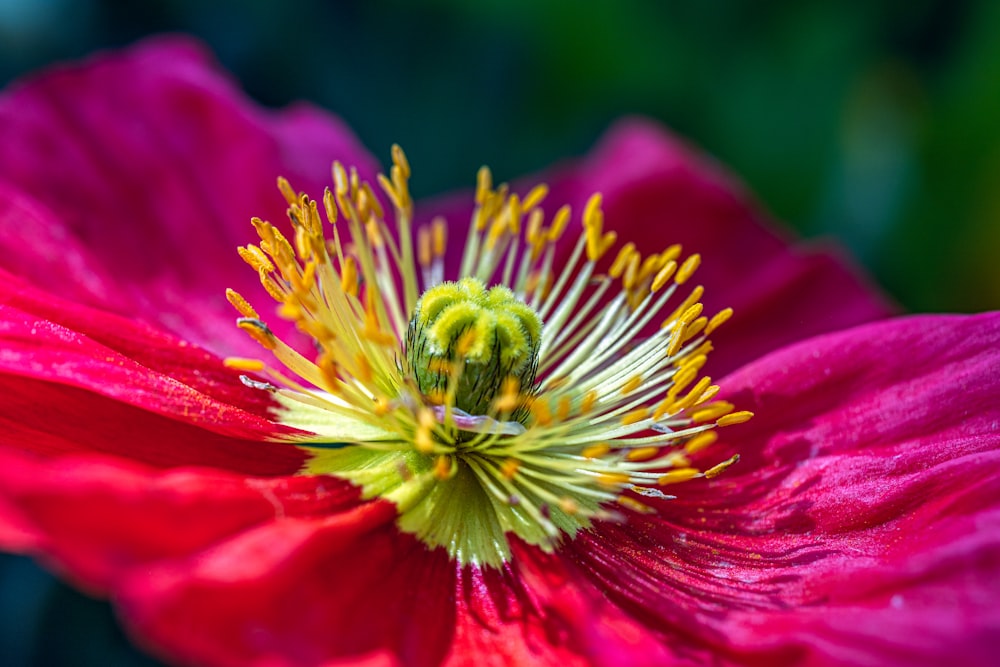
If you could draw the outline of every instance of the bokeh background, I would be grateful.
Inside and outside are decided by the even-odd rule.
[[[806,237],[834,237],[849,249],[903,308],[915,311],[972,311],[1000,308],[1000,3],[995,0],[693,0],[685,2],[666,0],[326,0],[0,0],[0,82],[5,83],[50,63],[125,44],[152,33],[177,31],[200,36],[261,104],[278,106],[304,98],[342,115],[375,154],[386,157],[391,142],[403,144],[416,170],[413,193],[423,195],[471,185],[477,167],[488,163],[502,180],[584,153],[614,118],[635,112],[657,118],[711,153],[742,177],[773,215]],[[22,558],[0,559],[0,663],[7,665],[155,665],[123,641],[107,605],[74,593]]]

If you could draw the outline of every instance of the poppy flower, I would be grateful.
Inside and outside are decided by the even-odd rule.
[[[1000,314],[890,318],[891,308],[835,252],[790,248],[731,176],[650,122],[629,119],[612,128],[587,159],[553,169],[545,187],[496,187],[483,170],[475,194],[414,205],[408,196],[409,162],[397,149],[386,178],[340,121],[308,106],[272,112],[251,105],[197,45],[172,37],[47,72],[0,97],[0,384],[0,546],[33,555],[84,590],[111,599],[136,641],[178,664],[232,665],[645,664],[990,664],[1000,635]]]

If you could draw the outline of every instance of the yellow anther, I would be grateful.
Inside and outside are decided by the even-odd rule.
[[[648,407],[643,407],[632,410],[621,417],[621,423],[624,425],[630,425],[638,423],[648,418],[650,411]]]
[[[277,308],[277,314],[282,318],[290,321],[294,321],[298,320],[304,316],[302,309],[298,303],[290,300],[284,302]]]
[[[427,399],[431,404],[438,405],[444,405],[448,399],[447,394],[444,390],[438,389],[431,389],[425,393]]]
[[[433,473],[436,478],[443,481],[448,479],[452,476],[453,470],[453,463],[451,457],[442,454],[437,457],[434,464]]]
[[[271,276],[261,273],[259,276],[261,284],[272,298],[280,303],[284,301],[286,297],[286,293]]]
[[[656,447],[642,447],[630,450],[629,450],[625,457],[630,461],[645,461],[653,458],[661,451]]]
[[[332,165],[332,176],[335,188],[335,192],[339,195],[346,195],[350,189],[350,184],[347,172],[342,164],[338,161],[334,161]]]
[[[403,150],[398,144],[393,144],[391,150],[393,163],[399,168],[403,177],[409,179],[411,176],[411,171],[409,163]]]
[[[700,371],[707,361],[707,355],[703,354],[700,354],[687,357],[686,356],[679,369],[692,369],[696,371]]]
[[[354,374],[357,379],[366,384],[371,383],[373,376],[371,365],[364,353],[359,352],[356,356],[355,359],[356,372]]]
[[[605,487],[612,488],[619,488],[629,483],[630,479],[629,475],[625,473],[613,472],[606,472],[598,475],[597,478],[598,483]]]
[[[686,396],[675,403],[674,408],[677,411],[690,408],[695,405],[699,398],[710,385],[711,379],[707,376],[699,379],[699,380]]]
[[[569,497],[561,497],[558,502],[558,508],[568,515],[573,515],[579,512],[579,504],[573,499]]]
[[[520,467],[521,463],[518,459],[512,458],[507,458],[502,462],[500,467],[501,473],[506,479],[510,480],[514,478]]]
[[[684,322],[677,322],[676,326],[669,339],[666,351],[667,357],[672,357],[678,354],[683,343],[684,329]]]
[[[669,396],[676,396],[692,382],[694,381],[698,373],[698,369],[685,365],[678,370],[674,376],[672,385],[666,394]]]
[[[317,359],[317,365],[326,384],[323,388],[332,393],[336,393],[336,390],[340,383],[335,362],[329,354],[323,353]]]
[[[231,289],[226,289],[226,295],[227,299],[236,310],[244,317],[252,319],[259,319],[259,316],[253,307],[237,292]]]
[[[594,193],[589,198],[585,206],[583,216],[583,224],[588,228],[595,226],[600,226],[602,216],[601,211],[602,195],[599,193]]]
[[[705,471],[704,476],[709,479],[716,477],[729,467],[739,461],[740,457],[738,454],[725,461]]]
[[[672,414],[680,410],[675,408],[675,400],[669,394],[658,406],[653,413],[652,418],[655,421],[659,421],[668,414]]]
[[[530,410],[536,423],[541,426],[546,426],[552,424],[552,415],[550,406],[546,400],[536,400],[531,403]]]
[[[249,265],[257,271],[263,273],[269,273],[274,271],[275,267],[263,251],[257,246],[252,244],[244,247],[238,247],[237,251],[240,257]]]
[[[381,396],[379,396],[374,398],[374,412],[376,416],[383,417],[390,413],[395,407],[393,403],[386,398]]]
[[[702,316],[697,318],[686,327],[682,342],[687,343],[701,333],[708,321],[706,317]]]
[[[617,234],[613,231],[603,234],[600,225],[588,226],[586,231],[587,253],[589,261],[594,262],[598,261],[603,254],[614,244],[617,238]]]
[[[249,372],[260,372],[264,370],[265,366],[264,361],[257,359],[253,359],[233,357],[224,358],[223,364],[227,368]]]
[[[503,382],[500,395],[494,400],[493,409],[499,413],[508,413],[512,412],[520,406],[522,402],[522,398],[519,393],[519,383],[517,379],[513,377],[508,377]]]
[[[725,415],[717,420],[716,424],[721,427],[744,423],[750,420],[754,415],[754,413],[747,411],[741,411]]]
[[[297,203],[298,199],[298,196],[286,178],[279,176],[277,179],[277,185],[279,190],[289,205],[293,205]]]
[[[654,293],[659,290],[670,280],[677,268],[676,262],[670,259],[657,273],[652,283],[651,289]]]
[[[665,319],[662,326],[666,327],[670,325],[680,318],[683,313],[700,300],[704,292],[703,286],[696,286],[682,304]]]
[[[629,256],[622,279],[623,286],[625,290],[631,290],[636,286],[639,270],[640,257],[639,253],[635,253]]]
[[[643,383],[643,379],[641,375],[635,375],[628,380],[622,385],[621,392],[623,395],[627,395],[640,387]]]
[[[435,448],[435,443],[430,430],[422,427],[418,428],[414,436],[414,445],[416,450],[422,454],[429,454],[433,452]]]
[[[336,201],[332,191],[328,187],[324,189],[323,202],[324,208],[328,221],[332,224],[336,224],[338,217],[338,210],[336,206]]]
[[[684,447],[685,452],[692,454],[702,451],[714,443],[718,440],[718,434],[714,431],[704,431],[689,439]]]
[[[435,257],[444,257],[447,246],[447,225],[446,220],[442,217],[435,217],[432,221],[431,226],[433,245],[433,253]]]
[[[373,248],[378,248],[382,247],[384,243],[381,228],[376,219],[373,217],[368,219],[368,221],[365,226],[368,239]]]
[[[730,319],[733,313],[733,308],[726,308],[713,316],[706,327],[705,332],[706,335],[711,335],[717,328]]]
[[[598,395],[596,390],[589,390],[584,396],[581,402],[580,409],[581,413],[587,413],[592,410],[596,402]]]
[[[571,410],[571,398],[567,395],[563,395],[558,399],[556,414],[557,421],[564,422],[569,418]]]
[[[609,445],[605,443],[597,443],[586,447],[581,451],[581,455],[586,458],[593,459],[602,457],[609,453],[611,449]]]
[[[522,205],[522,212],[526,213],[530,211],[540,204],[542,200],[546,197],[549,191],[548,184],[540,183],[530,190],[528,194],[524,198]]]
[[[658,478],[657,484],[662,486],[677,483],[688,481],[701,476],[702,474],[697,468],[679,468],[668,472]]]
[[[624,271],[632,255],[635,251],[635,243],[629,242],[620,248],[616,257],[608,271],[608,273],[611,277],[616,279],[620,277]]]
[[[513,235],[520,234],[521,226],[521,218],[523,209],[520,198],[515,194],[511,194],[508,200],[506,209],[507,227]]]
[[[671,261],[678,259],[682,251],[682,246],[679,244],[673,244],[667,248],[660,254],[660,258],[663,265],[665,265]]]
[[[694,321],[700,315],[703,310],[703,304],[699,303],[695,303],[684,311],[679,320],[686,325]]]
[[[616,498],[616,502],[630,510],[640,513],[647,514],[654,513],[655,509],[629,496],[622,495]]]
[[[429,267],[432,261],[432,244],[431,233],[429,229],[425,227],[420,227],[417,231],[417,251],[418,263],[424,267]]]
[[[475,200],[478,205],[483,206],[492,192],[492,174],[488,167],[484,166],[479,169],[477,176],[477,184]]]
[[[356,261],[353,257],[349,256],[345,258],[341,271],[341,288],[344,293],[356,297],[359,289],[357,265]]]
[[[708,404],[693,412],[690,417],[693,422],[703,422],[716,420],[732,411],[734,407],[731,403],[724,401],[717,402]]]
[[[720,385],[711,385],[706,388],[693,404],[695,406],[699,405],[713,399],[718,394],[721,389]]]
[[[362,184],[359,196],[359,212],[362,217],[366,217],[373,215],[380,219],[384,218],[384,213],[381,204],[368,183],[366,182]],[[403,193],[399,193],[397,189],[397,192],[403,200],[404,207],[409,203],[408,196],[403,197]]]
[[[701,258],[699,254],[695,253],[688,257],[682,264],[676,275],[675,280],[676,284],[683,285],[690,278],[700,265]]]
[[[547,236],[549,242],[554,242],[558,241],[568,224],[571,214],[571,209],[568,205],[564,205],[557,211],[549,228]]]
[[[380,174],[375,177],[378,182],[379,186],[392,203],[393,207],[397,210],[400,211],[406,208],[406,201],[402,194],[397,191],[396,188],[389,179],[385,177],[385,174]]]
[[[237,321],[237,326],[244,331],[265,348],[271,350],[275,349],[276,345],[276,341],[274,335],[263,322],[255,318],[239,318]]]

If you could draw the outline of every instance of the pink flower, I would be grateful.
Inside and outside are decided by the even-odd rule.
[[[732,305],[737,315],[713,336],[712,369],[729,401],[757,415],[690,459],[701,470],[738,453],[743,459],[723,474],[670,487],[677,500],[649,499],[653,514],[627,511],[619,521],[597,520],[550,546],[509,530],[509,554],[497,565],[477,565],[397,523],[398,506],[386,499],[364,500],[356,487],[333,475],[300,474],[311,453],[281,440],[300,433],[276,412],[275,394],[244,385],[222,356],[261,356],[261,348],[233,325],[226,287],[263,304],[258,278],[234,252],[251,241],[250,216],[281,221],[288,205],[272,186],[279,173],[307,194],[322,194],[332,159],[354,166],[373,182],[376,165],[338,120],[307,106],[274,113],[251,106],[194,44],[169,38],[42,75],[0,97],[0,419],[0,547],[36,556],[88,592],[111,598],[132,635],[151,651],[182,664],[228,665],[647,664],[992,664],[1000,639],[1000,314],[897,318],[836,255],[789,249],[730,176],[650,123],[632,119],[614,127],[587,159],[554,171],[547,201],[583,209],[591,192],[601,191],[606,226],[648,253],[675,241],[702,254],[706,312]],[[418,215],[444,213],[454,230],[472,210],[450,199],[417,208]],[[273,336],[299,342],[292,321],[265,316]],[[552,251],[568,257],[571,243]]]

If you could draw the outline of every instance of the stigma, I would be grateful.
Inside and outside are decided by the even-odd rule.
[[[494,184],[488,168],[479,170],[474,206],[459,267],[445,265],[449,226],[443,218],[415,228],[409,188],[410,166],[402,150],[394,146],[391,171],[373,186],[337,162],[332,167],[333,184],[317,202],[279,178],[278,187],[288,204],[289,234],[267,221],[252,219],[260,241],[238,249],[242,258],[257,272],[264,290],[277,302],[275,312],[312,340],[316,355],[305,356],[275,334],[245,298],[229,289],[226,296],[239,313],[238,326],[270,352],[272,359],[227,359],[228,366],[245,371],[244,383],[271,392],[281,407],[275,419],[302,432],[288,439],[311,455],[300,474],[337,476],[359,486],[364,498],[381,498],[396,504],[399,527],[433,548],[444,548],[458,563],[497,567],[510,559],[513,537],[549,551],[599,521],[625,521],[630,512],[655,512],[675,483],[719,474],[739,459],[736,455],[701,469],[691,459],[716,441],[717,428],[745,422],[753,415],[715,397],[720,388],[701,372],[711,351],[710,335],[732,315],[731,309],[704,316],[701,286],[689,286],[701,260],[675,244],[643,256],[632,242],[616,249],[616,233],[605,230],[599,193],[584,206],[575,240],[568,234],[574,214],[566,205],[548,217],[542,208],[549,189],[541,184],[521,196]],[[557,247],[569,249],[567,261],[556,263]]]

